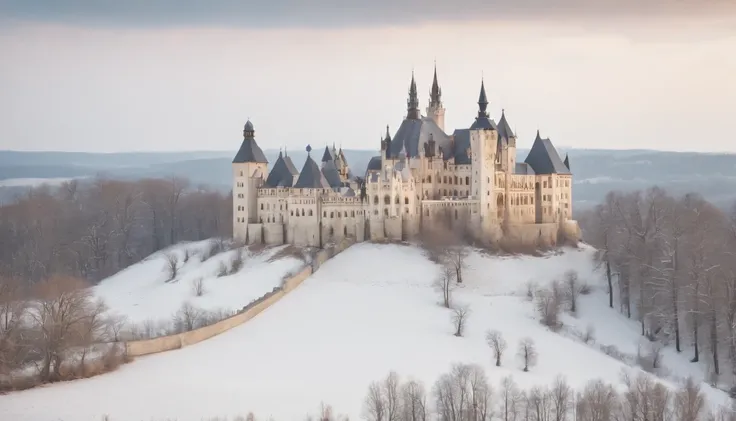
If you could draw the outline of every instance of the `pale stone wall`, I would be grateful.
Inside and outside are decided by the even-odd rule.
[[[248,244],[263,244],[263,224],[257,223],[252,223],[247,225],[248,239]]]
[[[267,245],[282,245],[284,242],[284,223],[264,223],[263,226],[263,242]]]

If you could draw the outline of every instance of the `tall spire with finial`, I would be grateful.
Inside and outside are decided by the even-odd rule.
[[[486,117],[489,115],[486,111],[487,107],[489,103],[487,97],[484,85],[484,81],[482,77],[481,87],[480,91],[478,103],[479,108],[478,115],[480,117]]]
[[[430,107],[437,107],[437,108],[441,107],[441,90],[438,84],[437,71],[436,61],[435,60],[434,70],[433,81],[430,93]]]
[[[407,119],[420,119],[418,95],[416,84],[414,76],[414,72],[412,70],[412,77],[410,85],[409,93],[409,97],[407,101]]]

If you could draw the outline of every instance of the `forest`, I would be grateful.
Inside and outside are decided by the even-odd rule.
[[[609,192],[603,201],[592,210],[577,216],[584,233],[584,240],[598,249],[597,260],[607,283],[610,307],[639,322],[642,335],[653,341],[659,341],[687,354],[693,363],[701,362],[707,367],[709,383],[733,386],[736,379],[736,258],[736,205],[730,213],[715,206],[696,193],[675,197],[658,187],[652,187],[644,191],[624,192]]]

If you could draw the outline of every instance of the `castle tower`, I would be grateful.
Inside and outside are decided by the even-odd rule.
[[[479,212],[481,219],[483,235],[487,235],[485,228],[489,226],[490,221],[496,220],[496,199],[494,195],[495,170],[498,136],[495,125],[488,117],[486,110],[488,104],[483,81],[478,102],[479,108],[478,115],[470,130],[470,139],[472,155],[471,163],[472,183],[471,194],[479,199]]]
[[[497,154],[500,159],[501,170],[513,173],[515,169],[516,162],[516,136],[507,121],[505,114],[505,110],[502,110],[502,115],[497,126],[498,136],[498,150]]]
[[[254,127],[249,119],[244,126],[243,135],[244,139],[237,153],[232,162],[233,178],[233,236],[236,240],[247,242],[248,223],[255,223],[257,216],[257,191],[263,183],[268,172],[268,162],[263,152],[256,142]]]
[[[429,104],[426,111],[428,117],[432,118],[437,125],[444,131],[445,109],[443,106],[441,99],[441,89],[438,84],[436,64],[435,64],[433,80],[432,86],[430,92]]]
[[[414,76],[414,74],[412,71],[412,77],[410,85],[409,93],[409,97],[407,101],[407,115],[406,119],[412,119],[417,120],[421,118],[419,108],[418,94]]]

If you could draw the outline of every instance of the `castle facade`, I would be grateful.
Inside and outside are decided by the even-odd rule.
[[[256,142],[253,123],[245,123],[243,142],[233,161],[233,236],[248,243],[287,244],[318,247],[347,238],[356,241],[379,240],[407,240],[416,236],[425,228],[442,224],[483,241],[496,241],[505,236],[515,237],[524,242],[546,241],[553,244],[562,229],[568,236],[579,237],[579,230],[572,216],[572,176],[568,157],[563,161],[549,139],[542,138],[538,130],[531,149],[524,162],[517,162],[516,149],[517,139],[503,111],[497,124],[487,113],[488,102],[483,81],[481,85],[477,114],[469,128],[457,129],[450,135],[444,130],[445,111],[435,69],[426,116],[420,113],[416,83],[413,76],[410,84],[406,116],[392,137],[387,126],[385,137],[380,138],[380,155],[372,158],[365,173],[355,177],[341,149],[326,147],[319,164],[313,159],[311,147],[307,146],[308,156],[300,172],[287,154],[282,152],[269,171],[267,158]]]

